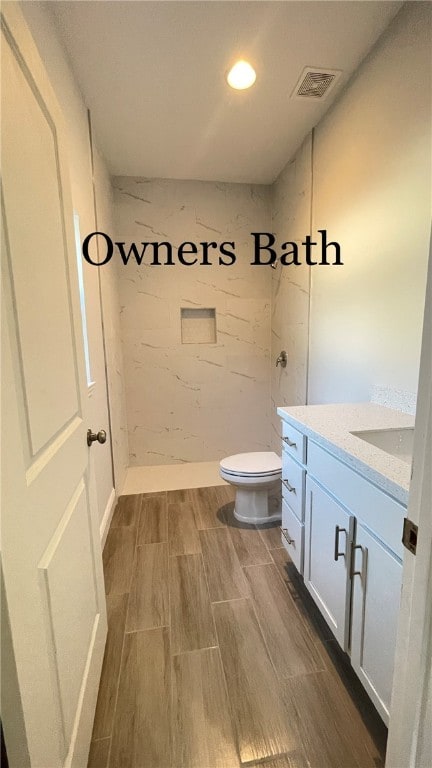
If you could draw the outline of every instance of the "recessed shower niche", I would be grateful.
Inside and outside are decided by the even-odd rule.
[[[197,344],[215,344],[217,340],[216,325],[216,313],[215,308],[181,308],[181,340],[182,344]]]

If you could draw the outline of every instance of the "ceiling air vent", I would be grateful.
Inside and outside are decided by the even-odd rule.
[[[310,67],[306,67],[303,72],[292,93],[292,98],[324,99],[334,87],[341,76],[342,72],[338,70],[321,70],[317,68]]]

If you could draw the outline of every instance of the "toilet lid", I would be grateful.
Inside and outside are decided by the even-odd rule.
[[[220,463],[221,469],[234,474],[255,475],[261,475],[281,472],[282,466],[280,457],[275,452],[252,452],[233,455],[223,459]]]

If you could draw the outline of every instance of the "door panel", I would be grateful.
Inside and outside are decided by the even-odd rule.
[[[61,183],[55,127],[40,93],[35,88],[27,68],[8,44],[4,45],[2,53],[2,76],[7,86],[4,96],[2,124],[2,167],[9,246],[12,254],[11,267],[15,309],[30,442],[30,455],[34,456],[78,411],[77,375],[73,353],[71,315],[67,279],[67,251]],[[34,193],[43,184],[43,195]],[[14,183],[17,178],[23,180],[21,184]],[[8,97],[14,102],[7,104]]]
[[[398,559],[384,547],[366,530],[358,524],[356,533],[355,572],[353,587],[351,662],[354,668],[385,721],[388,725],[392,686],[402,575],[402,565]]]
[[[305,562],[304,579],[307,587],[343,650],[348,650],[349,630],[349,590],[350,546],[352,538],[354,519],[331,497],[307,476],[305,539]],[[335,561],[335,547],[338,525],[341,530],[338,536],[338,559]]]
[[[53,93],[17,4],[9,3],[2,7],[2,161],[3,179],[2,220],[4,241],[2,245],[2,551],[4,579],[27,745],[32,766],[55,768],[62,766],[84,766],[86,762],[106,633],[106,617],[101,552],[93,484],[89,480],[89,450],[86,443],[87,422],[84,366],[73,233],[73,219],[61,117]]]
[[[91,545],[91,529],[89,523],[89,507],[85,483],[81,480],[39,564],[40,576],[42,580],[46,603],[47,636],[52,638],[52,649],[55,659],[55,675],[58,682],[65,742],[70,743],[81,682],[84,672],[94,626],[99,614],[94,555]]]

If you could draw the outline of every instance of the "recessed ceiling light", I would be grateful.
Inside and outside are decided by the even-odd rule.
[[[256,73],[252,66],[246,61],[240,60],[234,64],[227,76],[227,83],[233,88],[239,90],[247,89],[253,85],[256,79]]]

